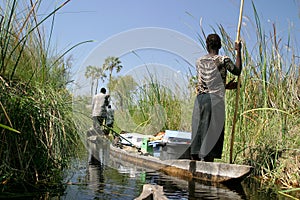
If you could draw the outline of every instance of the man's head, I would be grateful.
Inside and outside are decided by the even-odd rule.
[[[100,91],[100,93],[106,94],[106,89],[105,88],[101,88]]]
[[[209,34],[207,37],[206,42],[206,46],[208,51],[210,52],[210,50],[219,50],[221,47],[221,41],[220,37],[216,34]]]

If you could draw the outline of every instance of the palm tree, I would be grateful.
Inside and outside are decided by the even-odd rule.
[[[99,80],[100,79],[101,79],[103,83],[104,82],[104,78],[107,77],[102,68],[95,66],[91,66],[91,65],[86,68],[85,77],[87,78],[91,78],[91,96],[93,96],[93,93],[94,83],[96,79],[96,85],[95,94],[97,93]]]
[[[106,58],[104,63],[102,67],[103,71],[109,71],[109,82],[111,82],[112,78],[112,73],[115,68],[117,73],[121,70],[123,66],[122,67],[121,62],[118,57],[116,57],[110,56]],[[112,88],[109,88],[109,92],[111,89]]]

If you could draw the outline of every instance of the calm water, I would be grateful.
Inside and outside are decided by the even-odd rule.
[[[143,184],[155,184],[163,186],[165,195],[170,199],[243,199],[265,200],[272,199],[286,199],[282,196],[276,195],[276,193],[270,190],[260,188],[260,185],[251,178],[245,179],[241,184],[229,185],[206,183],[195,181],[187,181],[165,175],[160,173],[135,166],[110,157],[107,150],[103,148],[103,144],[90,143],[88,147],[89,151],[84,154],[82,159],[74,160],[72,169],[66,172],[68,185],[64,194],[59,197],[61,199],[81,199],[130,200],[139,196],[142,190]],[[93,158],[91,155],[94,155],[100,162]]]
[[[87,150],[82,152],[81,158],[73,160],[70,169],[65,171],[65,177],[66,189],[63,193],[57,194],[41,194],[27,195],[21,194],[9,199],[37,199],[44,200],[48,199],[55,200],[59,199],[64,200],[87,200],[91,199],[118,200],[131,200],[139,196],[142,190],[144,184],[153,184],[163,186],[164,194],[170,199],[178,199],[183,200],[192,199],[226,199],[231,200],[240,199],[263,200],[275,199],[286,200],[283,196],[277,194],[271,190],[264,189],[252,178],[248,178],[239,184],[230,185],[214,184],[205,182],[193,181],[187,181],[162,174],[154,171],[141,168],[137,166],[126,163],[108,156],[107,145],[99,143],[88,143]],[[3,198],[8,199],[8,195]],[[4,196],[0,195],[0,199]]]

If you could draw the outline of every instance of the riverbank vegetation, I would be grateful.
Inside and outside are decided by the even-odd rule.
[[[0,131],[0,188],[1,192],[11,191],[15,192],[20,191],[28,192],[50,188],[61,188],[62,171],[68,164],[69,157],[75,154],[77,148],[82,145],[78,131],[78,124],[77,116],[73,114],[72,105],[72,94],[66,89],[70,81],[70,60],[63,58],[64,54],[60,55],[53,54],[50,43],[51,33],[47,35],[41,25],[47,20],[51,21],[57,11],[63,7],[68,1],[58,7],[47,15],[38,16],[37,11],[42,1],[35,1],[30,5],[23,5],[18,0],[9,1],[1,8],[0,25],[0,40],[1,44],[0,57],[0,122],[1,126]]]
[[[299,150],[300,138],[299,134],[300,126],[300,97],[299,54],[296,41],[293,37],[293,32],[277,32],[276,24],[272,24],[272,31],[267,33],[261,25],[260,18],[257,13],[255,6],[253,5],[255,25],[256,40],[253,49],[249,49],[248,41],[243,41],[243,61],[244,69],[241,77],[242,83],[240,97],[239,117],[236,129],[235,148],[234,147],[235,162],[240,163],[245,163],[254,166],[254,174],[259,176],[264,180],[272,184],[279,184],[284,187],[300,187],[300,148]],[[229,137],[232,125],[231,120],[233,115],[235,99],[235,92],[228,92],[226,101],[227,103],[227,122],[226,126],[227,138],[224,155],[229,155]],[[226,53],[228,55],[233,52],[234,46],[233,39],[230,38],[221,25],[219,29],[223,39]],[[287,29],[290,30],[287,24]]]

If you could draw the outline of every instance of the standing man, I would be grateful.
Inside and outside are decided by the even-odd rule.
[[[114,120],[114,111],[111,107],[111,105],[108,105],[107,113],[106,126],[110,128],[111,129],[113,128]],[[109,135],[110,131],[111,132],[109,129],[106,134]]]
[[[114,120],[114,111],[111,107],[111,105],[108,105],[107,114],[106,124],[108,127],[113,128]]]
[[[206,40],[206,46],[208,54],[198,59],[196,63],[197,76],[198,80],[197,91],[197,96],[195,100],[192,121],[192,134],[191,155],[191,159],[196,160],[201,160],[209,162],[213,162],[215,158],[221,158],[223,148],[225,117],[225,106],[224,102],[225,94],[225,89],[235,89],[237,85],[235,82],[231,81],[226,85],[226,79],[227,71],[235,75],[240,75],[242,69],[241,56],[241,43],[235,43],[235,49],[237,50],[236,61],[235,65],[229,57],[218,55],[221,47],[221,38],[216,34],[209,34]]]
[[[105,88],[101,88],[100,91],[101,92],[97,94],[93,97],[92,106],[92,110],[93,126],[96,131],[99,132],[102,130],[101,127],[106,120],[107,114],[106,106],[107,107],[109,103],[109,95],[106,95],[106,90]]]

